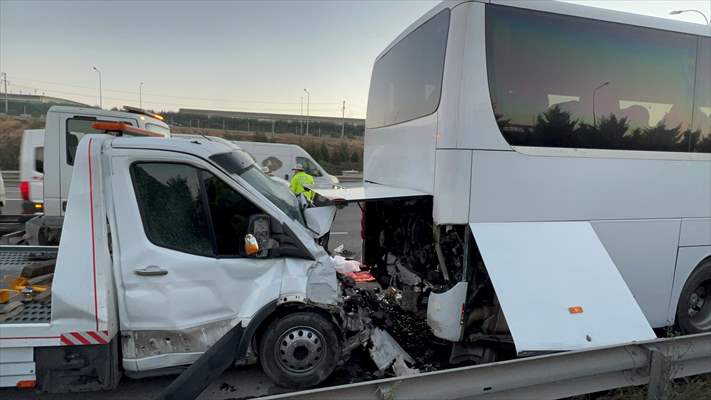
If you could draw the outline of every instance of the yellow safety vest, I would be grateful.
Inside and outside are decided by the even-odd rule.
[[[304,196],[310,201],[312,201],[316,193],[304,187],[304,185],[314,185],[314,180],[312,176],[302,171],[299,171],[294,174],[290,182],[290,188],[293,193],[298,194],[304,193]]]

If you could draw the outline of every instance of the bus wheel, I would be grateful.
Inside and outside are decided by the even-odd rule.
[[[315,386],[327,378],[334,370],[340,357],[341,347],[332,323],[316,313],[306,312],[297,312],[276,320],[268,327],[259,343],[259,359],[264,371],[274,382],[280,386],[292,388],[302,388]]]
[[[677,321],[680,329],[685,333],[689,334],[707,332],[711,332],[711,259],[707,259],[696,268],[687,281],[682,291],[677,310]]]

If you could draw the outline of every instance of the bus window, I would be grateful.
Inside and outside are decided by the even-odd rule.
[[[692,117],[692,130],[693,134],[689,136],[689,147],[690,151],[711,153],[711,38],[706,37],[699,40],[698,60],[696,82],[694,108],[694,113]]]
[[[436,111],[439,105],[450,16],[450,12],[447,8],[420,26],[395,45],[374,64],[368,101],[366,124],[368,128],[376,128],[400,123],[428,115]]]
[[[697,64],[697,45],[701,38],[692,35],[514,8],[490,5],[486,9],[487,67],[491,97],[496,118],[503,135],[510,145],[555,147],[666,151],[691,151],[687,137],[693,135],[692,118],[695,90],[694,85],[696,72],[701,66]]]

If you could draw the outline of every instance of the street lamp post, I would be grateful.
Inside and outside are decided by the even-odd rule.
[[[704,19],[707,25],[710,25],[709,20],[707,16],[702,12],[698,10],[693,9],[689,9],[687,10],[675,10],[670,12],[669,14],[672,15],[678,15],[687,12],[694,12],[700,14]]]
[[[142,87],[144,83],[145,82],[140,82],[139,85],[139,108],[143,109],[142,104]]]
[[[598,90],[608,85],[609,85],[609,81],[607,81],[596,87],[593,91],[593,102],[592,106],[593,110],[593,126],[597,127],[596,118],[596,94]]]
[[[302,135],[304,134],[303,129],[303,96],[300,97],[301,103],[300,113],[299,128],[299,134]]]
[[[95,66],[93,66],[93,70],[97,72],[98,73],[99,81],[99,92],[100,108],[104,109],[103,108],[102,99],[102,86],[101,71]]]
[[[310,98],[310,94],[308,90],[306,89],[304,89],[304,91],[307,95],[307,99],[306,118],[306,136],[309,136],[309,110]]]

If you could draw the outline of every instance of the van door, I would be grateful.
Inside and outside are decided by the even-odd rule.
[[[82,115],[62,113],[59,119],[59,148],[55,151],[59,152],[60,169],[59,178],[60,185],[59,192],[59,199],[61,204],[60,215],[64,215],[71,180],[74,161],[77,147],[80,140],[85,134],[92,133],[104,134],[104,132],[93,129],[92,124],[99,121],[112,122],[123,122],[138,128],[138,121],[134,118],[126,118],[118,117]],[[54,134],[49,131],[45,134]]]
[[[285,258],[265,259],[248,258],[244,253],[244,238],[248,230],[251,216],[263,213],[248,193],[238,190],[235,182],[189,155],[175,154],[166,159],[165,152],[138,151],[134,149],[120,157],[112,157],[112,165],[115,178],[112,182],[119,248],[118,294],[121,330],[124,334],[124,367],[135,372],[191,363],[239,321],[251,318],[259,309],[279,297]],[[131,171],[121,175],[116,171]]]

